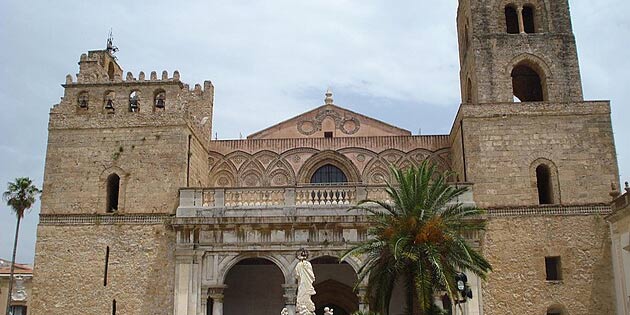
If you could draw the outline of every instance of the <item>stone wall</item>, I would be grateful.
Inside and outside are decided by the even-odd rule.
[[[493,270],[484,285],[483,296],[483,307],[485,315],[504,314],[545,314],[548,307],[562,305],[571,315],[614,314],[614,300],[609,231],[603,216],[588,215],[586,216],[543,216],[490,218],[482,245],[483,254],[493,266]],[[545,256],[561,256],[562,281],[546,281]]]
[[[176,201],[179,188],[185,186],[187,155],[187,136],[189,132],[185,126],[177,127],[165,127],[82,129],[51,130],[49,136],[45,170],[41,213],[46,214],[56,213],[77,214],[105,213],[107,193],[106,182],[109,175],[115,172],[120,178],[120,186],[119,209],[120,213],[142,213],[173,212],[177,205]]]
[[[117,314],[172,314],[173,310],[174,239],[173,232],[163,225],[129,225],[125,224],[109,225],[40,225],[38,229],[38,240],[36,248],[33,297],[29,314],[37,315],[74,314],[112,314],[112,300],[116,300]],[[109,247],[109,258],[106,287],[104,283],[106,247]]]
[[[456,121],[463,120],[468,181],[474,182],[474,198],[478,206],[496,208],[510,206],[537,205],[538,201],[535,169],[539,162],[544,162],[557,171],[553,172],[554,189],[558,199],[553,203],[572,204],[582,204],[609,203],[610,183],[617,183],[618,171],[610,117],[610,108],[607,102],[557,103],[541,103],[462,105]],[[462,157],[453,156],[452,160],[458,160]]]

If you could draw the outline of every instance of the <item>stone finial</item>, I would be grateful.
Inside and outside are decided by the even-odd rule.
[[[126,81],[132,81],[134,80],[133,75],[131,72],[127,72],[126,77]]]
[[[168,73],[165,69],[163,72],[162,70],[162,80],[168,80]]]
[[[66,77],[66,84],[72,84],[73,82],[73,80],[72,75],[68,74]]]
[[[156,71],[152,71],[150,75],[150,80],[157,80],[157,75]]]
[[[620,194],[619,190],[618,190],[616,185],[613,181],[613,183],[611,183],[611,192],[608,194],[614,199],[616,199]]]
[[[142,70],[139,74],[139,81],[144,81],[145,79],[145,74]]]
[[[175,70],[173,74],[173,78],[175,81],[179,81],[180,79],[180,74],[178,70]]]
[[[325,103],[326,105],[330,105],[333,104],[333,94],[330,88],[328,88],[325,94]]]

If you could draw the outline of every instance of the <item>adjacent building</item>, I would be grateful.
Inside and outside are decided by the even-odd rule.
[[[33,270],[31,266],[24,264],[18,264],[16,263],[14,267],[14,283],[12,288],[10,314],[13,315],[26,315],[29,307],[29,300],[31,295],[32,279]],[[7,308],[6,304],[8,300],[9,288],[9,281],[11,269],[11,262],[0,258],[0,311],[4,313]]]

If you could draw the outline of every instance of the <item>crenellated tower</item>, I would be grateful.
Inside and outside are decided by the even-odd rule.
[[[166,223],[177,207],[180,188],[208,186],[208,146],[210,142],[214,88],[210,81],[192,88],[182,82],[178,70],[172,74],[151,72],[148,78],[142,71],[136,78],[130,73],[124,74],[111,49],[89,51],[80,57],[78,75],[66,77],[63,99],[50,110],[49,128],[41,211],[36,249],[34,290],[29,312],[35,314],[58,314],[62,308],[74,313],[145,314],[149,304],[163,314],[171,314],[173,302],[174,251],[175,235]],[[82,295],[73,299],[72,306],[65,304],[67,293],[58,287],[81,288]]]
[[[214,89],[210,81],[206,81],[203,88],[198,84],[192,89],[181,81],[179,72],[175,70],[171,77],[164,70],[159,78],[154,70],[147,79],[143,71],[136,78],[129,71],[123,79],[123,71],[110,50],[96,50],[82,55],[79,62],[80,70],[75,79],[68,74],[64,86],[64,95],[60,103],[54,106],[50,113],[48,150],[45,175],[42,213],[172,213],[179,187],[197,186],[205,184],[207,146],[210,140]],[[66,174],[58,174],[57,169],[76,168],[71,181]],[[80,191],[75,187],[80,182]]]
[[[579,101],[583,99],[576,45],[571,23],[568,0],[484,0],[480,1],[460,0],[457,18],[459,45],[461,94],[463,103],[491,103],[520,101],[524,102],[545,101],[562,102]]]

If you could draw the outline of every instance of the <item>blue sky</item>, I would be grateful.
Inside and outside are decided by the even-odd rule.
[[[115,44],[121,49],[117,55],[124,70],[133,73],[168,70],[179,70],[183,81],[192,84],[212,80],[215,86],[214,130],[220,139],[233,138],[249,134],[322,104],[326,87],[332,87],[336,104],[396,125],[416,133],[441,134],[448,133],[459,104],[459,72],[455,18],[457,1],[400,0],[396,1],[323,0],[217,1],[25,1],[1,0],[0,5],[0,68],[3,80],[0,89],[0,188],[4,190],[7,182],[18,176],[30,176],[41,188],[47,133],[48,110],[64,94],[60,84],[64,83],[66,74],[78,72],[77,62],[81,53],[104,47],[109,28],[113,28]],[[585,98],[589,100],[612,100],[613,122],[622,181],[630,180],[630,131],[628,101],[630,94],[627,73],[630,69],[628,35],[630,31],[630,2],[623,0],[576,1],[572,0],[573,25],[577,40]],[[39,204],[24,219],[17,261],[33,262]],[[10,258],[15,219],[3,203],[0,207],[0,257]]]

